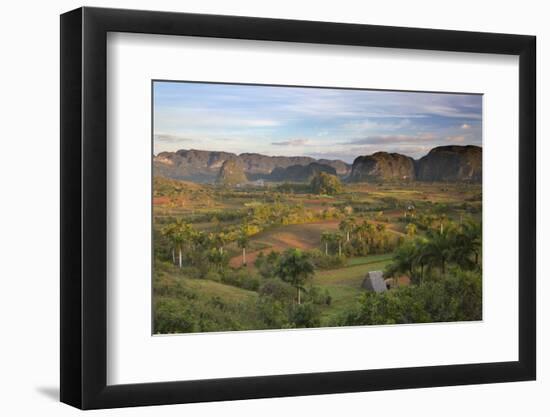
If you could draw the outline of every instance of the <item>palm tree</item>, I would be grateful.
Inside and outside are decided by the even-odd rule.
[[[481,247],[481,225],[470,221],[462,224],[455,234],[454,238],[452,255],[453,261],[463,268],[471,269],[473,266],[477,266],[479,251]]]
[[[427,249],[427,240],[424,238],[417,238],[415,241],[415,248],[414,253],[415,257],[414,261],[416,265],[420,266],[419,284],[422,284],[424,269],[429,259],[429,253]]]
[[[173,264],[176,264],[175,253],[175,249],[174,238],[175,228],[173,223],[166,226],[161,229],[161,234],[166,237],[170,241],[171,245],[171,250],[172,260]]]
[[[321,243],[324,243],[325,247],[325,256],[328,256],[328,247],[332,240],[332,234],[329,232],[325,232],[327,231],[321,233]]]
[[[306,282],[314,275],[314,266],[308,254],[303,252],[298,249],[288,249],[282,254],[276,269],[276,275],[284,281],[290,283],[297,291],[297,303],[301,305],[301,290]]]
[[[238,246],[242,249],[242,265],[244,266],[247,264],[246,259],[246,250],[249,244],[249,238],[248,233],[247,226],[243,224],[239,232],[239,234],[237,238],[237,242]]]
[[[414,268],[416,257],[416,248],[413,242],[407,242],[399,247],[399,248],[395,253],[392,260],[392,263],[387,266],[386,273],[388,275],[394,275],[400,273],[404,273],[408,275],[412,279],[414,279]]]
[[[365,224],[363,221],[363,223],[355,225],[354,229],[353,231],[357,238],[361,241],[363,240],[365,232]]]
[[[340,222],[339,226],[339,230],[346,234],[346,242],[350,242],[350,234],[353,229],[354,225],[354,223],[353,219],[348,217],[349,218],[345,218]]]
[[[223,255],[224,251],[224,247],[227,242],[229,237],[225,232],[221,231],[221,232],[215,234],[211,234],[211,240],[213,244],[218,250],[221,255]]]
[[[364,220],[361,224],[358,224],[355,228],[355,232],[359,238],[359,240],[366,240],[368,244],[369,243],[368,241],[371,234],[373,230],[373,226],[371,224]]]
[[[190,239],[191,236],[194,231],[192,227],[181,219],[177,219],[175,223],[168,226],[163,229],[163,233],[169,238],[172,244],[172,256],[174,264],[175,262],[175,256],[174,251],[177,250],[178,252],[178,264],[180,269],[182,268],[183,260],[183,247],[185,242]]]
[[[472,251],[474,255],[474,262],[477,267],[482,243],[482,224],[473,221],[469,221],[462,224],[462,232],[466,237],[470,245]]]
[[[446,274],[446,263],[452,255],[453,247],[453,235],[448,228],[441,227],[439,233],[434,231],[429,232],[429,240],[426,246],[426,251],[430,260],[431,260],[440,267],[442,276]]]
[[[342,255],[342,243],[344,239],[344,238],[343,234],[339,233],[334,233],[332,236],[332,241],[337,242],[338,244],[338,253],[341,258]]]

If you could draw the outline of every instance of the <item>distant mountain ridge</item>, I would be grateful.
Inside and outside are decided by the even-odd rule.
[[[470,145],[465,146],[451,145],[436,147],[430,150],[427,155],[417,160],[399,153],[377,152],[373,154],[358,156],[351,165],[339,160],[316,159],[305,156],[270,156],[254,153],[244,153],[239,155],[227,152],[194,150],[180,150],[176,152],[163,152],[154,157],[154,175],[175,179],[199,182],[212,182],[234,184],[257,180],[275,181],[306,182],[317,173],[322,172],[337,175],[350,182],[374,182],[400,180],[437,181],[459,181],[482,182],[482,147]]]
[[[314,163],[333,168],[335,174],[345,177],[351,170],[351,165],[339,160],[317,159],[305,156],[269,156],[256,153],[245,153],[238,155],[233,153],[217,151],[192,150],[179,150],[175,152],[162,152],[155,156],[153,162],[154,175],[158,175],[174,179],[202,182],[213,182],[217,180],[220,170],[225,162],[229,160],[238,162],[249,180],[264,179],[270,180],[270,176],[275,170],[280,169],[276,173],[280,179],[282,174],[280,170],[295,166],[307,166]],[[291,171],[288,175],[295,175]],[[295,167],[294,170],[301,171]]]
[[[451,145],[432,148],[426,155],[418,160],[398,153],[377,152],[371,155],[357,157],[354,161],[349,178],[349,182],[389,181],[394,180],[416,180],[421,181],[482,182],[482,147],[470,145],[465,146]]]

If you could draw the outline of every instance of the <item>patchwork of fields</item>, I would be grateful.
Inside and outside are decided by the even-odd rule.
[[[275,188],[260,187],[244,189],[226,188],[155,178],[154,213],[154,241],[155,255],[154,292],[156,331],[162,333],[197,331],[219,331],[290,327],[318,327],[338,325],[346,314],[360,303],[366,292],[361,285],[368,271],[385,271],[395,264],[396,251],[407,242],[427,238],[435,230],[460,226],[465,220],[481,222],[481,186],[474,184],[349,184],[337,195],[318,195],[295,192],[280,192]],[[291,250],[298,250],[294,255],[307,257],[314,268],[300,284],[284,279],[279,266]],[[418,270],[411,267],[411,272],[398,272],[400,285],[407,286]],[[438,265],[425,268],[434,277],[437,272]],[[180,235],[174,235],[174,225],[180,225]]]

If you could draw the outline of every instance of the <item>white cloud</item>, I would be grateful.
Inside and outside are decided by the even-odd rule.
[[[472,126],[469,124],[465,123],[461,125],[461,129],[470,129]]]
[[[310,143],[311,142],[307,139],[290,139],[292,140],[277,142],[272,142],[272,145],[281,146],[304,146]]]

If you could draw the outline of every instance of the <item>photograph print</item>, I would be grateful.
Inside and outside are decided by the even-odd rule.
[[[152,206],[153,221],[152,322],[153,334],[170,334],[475,321],[482,320],[482,94],[237,84],[154,80],[152,84],[153,151]]]

